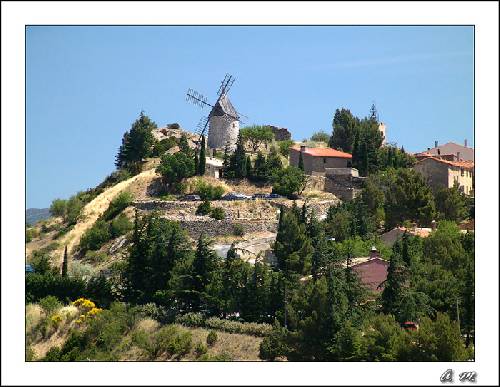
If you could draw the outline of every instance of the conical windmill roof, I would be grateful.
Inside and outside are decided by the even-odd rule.
[[[226,114],[230,115],[234,117],[238,117],[238,114],[231,102],[226,94],[223,94],[219,99],[214,107],[213,112],[212,110],[212,115],[221,116],[225,114]]]

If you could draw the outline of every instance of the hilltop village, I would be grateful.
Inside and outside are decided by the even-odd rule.
[[[319,130],[308,139],[296,142],[288,129],[272,125],[240,126],[240,116],[223,91],[204,126],[209,130],[188,131],[176,123],[160,126],[142,112],[124,135],[116,157],[116,170],[97,187],[78,193],[68,200],[54,199],[50,209],[52,217],[26,229],[26,295],[33,321],[27,327],[27,358],[59,361],[86,358],[101,360],[181,359],[196,360],[317,360],[449,361],[474,359],[473,269],[474,265],[474,149],[451,142],[411,154],[390,141],[389,129],[379,119],[374,105],[367,116],[360,119],[344,108],[334,111],[331,134]],[[98,339],[99,331],[109,324],[115,327],[111,338]],[[177,343],[175,349],[160,343],[157,351],[150,348],[161,339]],[[141,321],[140,325],[124,323],[127,314]],[[247,351],[240,344],[248,340]],[[217,334],[226,339],[217,343]]]

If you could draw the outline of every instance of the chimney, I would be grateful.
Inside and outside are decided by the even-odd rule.
[[[306,145],[302,145],[301,144],[300,149],[301,152],[305,152],[306,150]]]
[[[438,148],[437,150],[437,154],[440,155],[440,149]]]
[[[465,139],[464,142],[464,146],[467,147],[467,139]]]
[[[438,142],[436,139],[435,144],[435,148],[439,147],[438,146]]]
[[[460,152],[457,152],[457,161],[460,161]]]
[[[369,254],[370,259],[377,258],[379,257],[379,254],[377,248],[374,246],[373,245],[370,251],[370,256]]]

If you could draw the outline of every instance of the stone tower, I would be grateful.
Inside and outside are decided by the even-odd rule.
[[[239,116],[226,94],[223,94],[216,103],[210,115],[209,122],[208,140],[207,144],[209,148],[223,149],[228,143],[230,150],[235,150],[237,139],[239,132],[239,121],[234,118]]]
[[[381,133],[383,137],[382,145],[385,145],[386,143],[386,125],[382,122],[380,122],[378,128]]]

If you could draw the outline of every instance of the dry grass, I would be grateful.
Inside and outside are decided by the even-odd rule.
[[[258,337],[247,335],[232,333],[228,333],[220,331],[216,331],[217,335],[217,341],[213,347],[208,347],[208,354],[211,356],[215,356],[224,354],[228,354],[233,361],[259,361],[259,346],[263,339]],[[196,360],[196,355],[194,351],[196,343],[200,342],[206,345],[206,339],[210,330],[199,328],[185,328],[191,332],[193,341],[193,350],[182,360]]]
[[[109,206],[110,202],[120,193],[128,189],[134,184],[141,184],[148,185],[156,176],[156,172],[153,170],[147,170],[131,178],[117,184],[109,188],[99,195],[84,207],[82,211],[82,220],[77,223],[72,230],[61,238],[60,245],[61,247],[54,252],[53,257],[55,257],[55,264],[60,265],[62,262],[63,248],[67,245],[69,253],[79,244],[81,236],[88,230]]]

